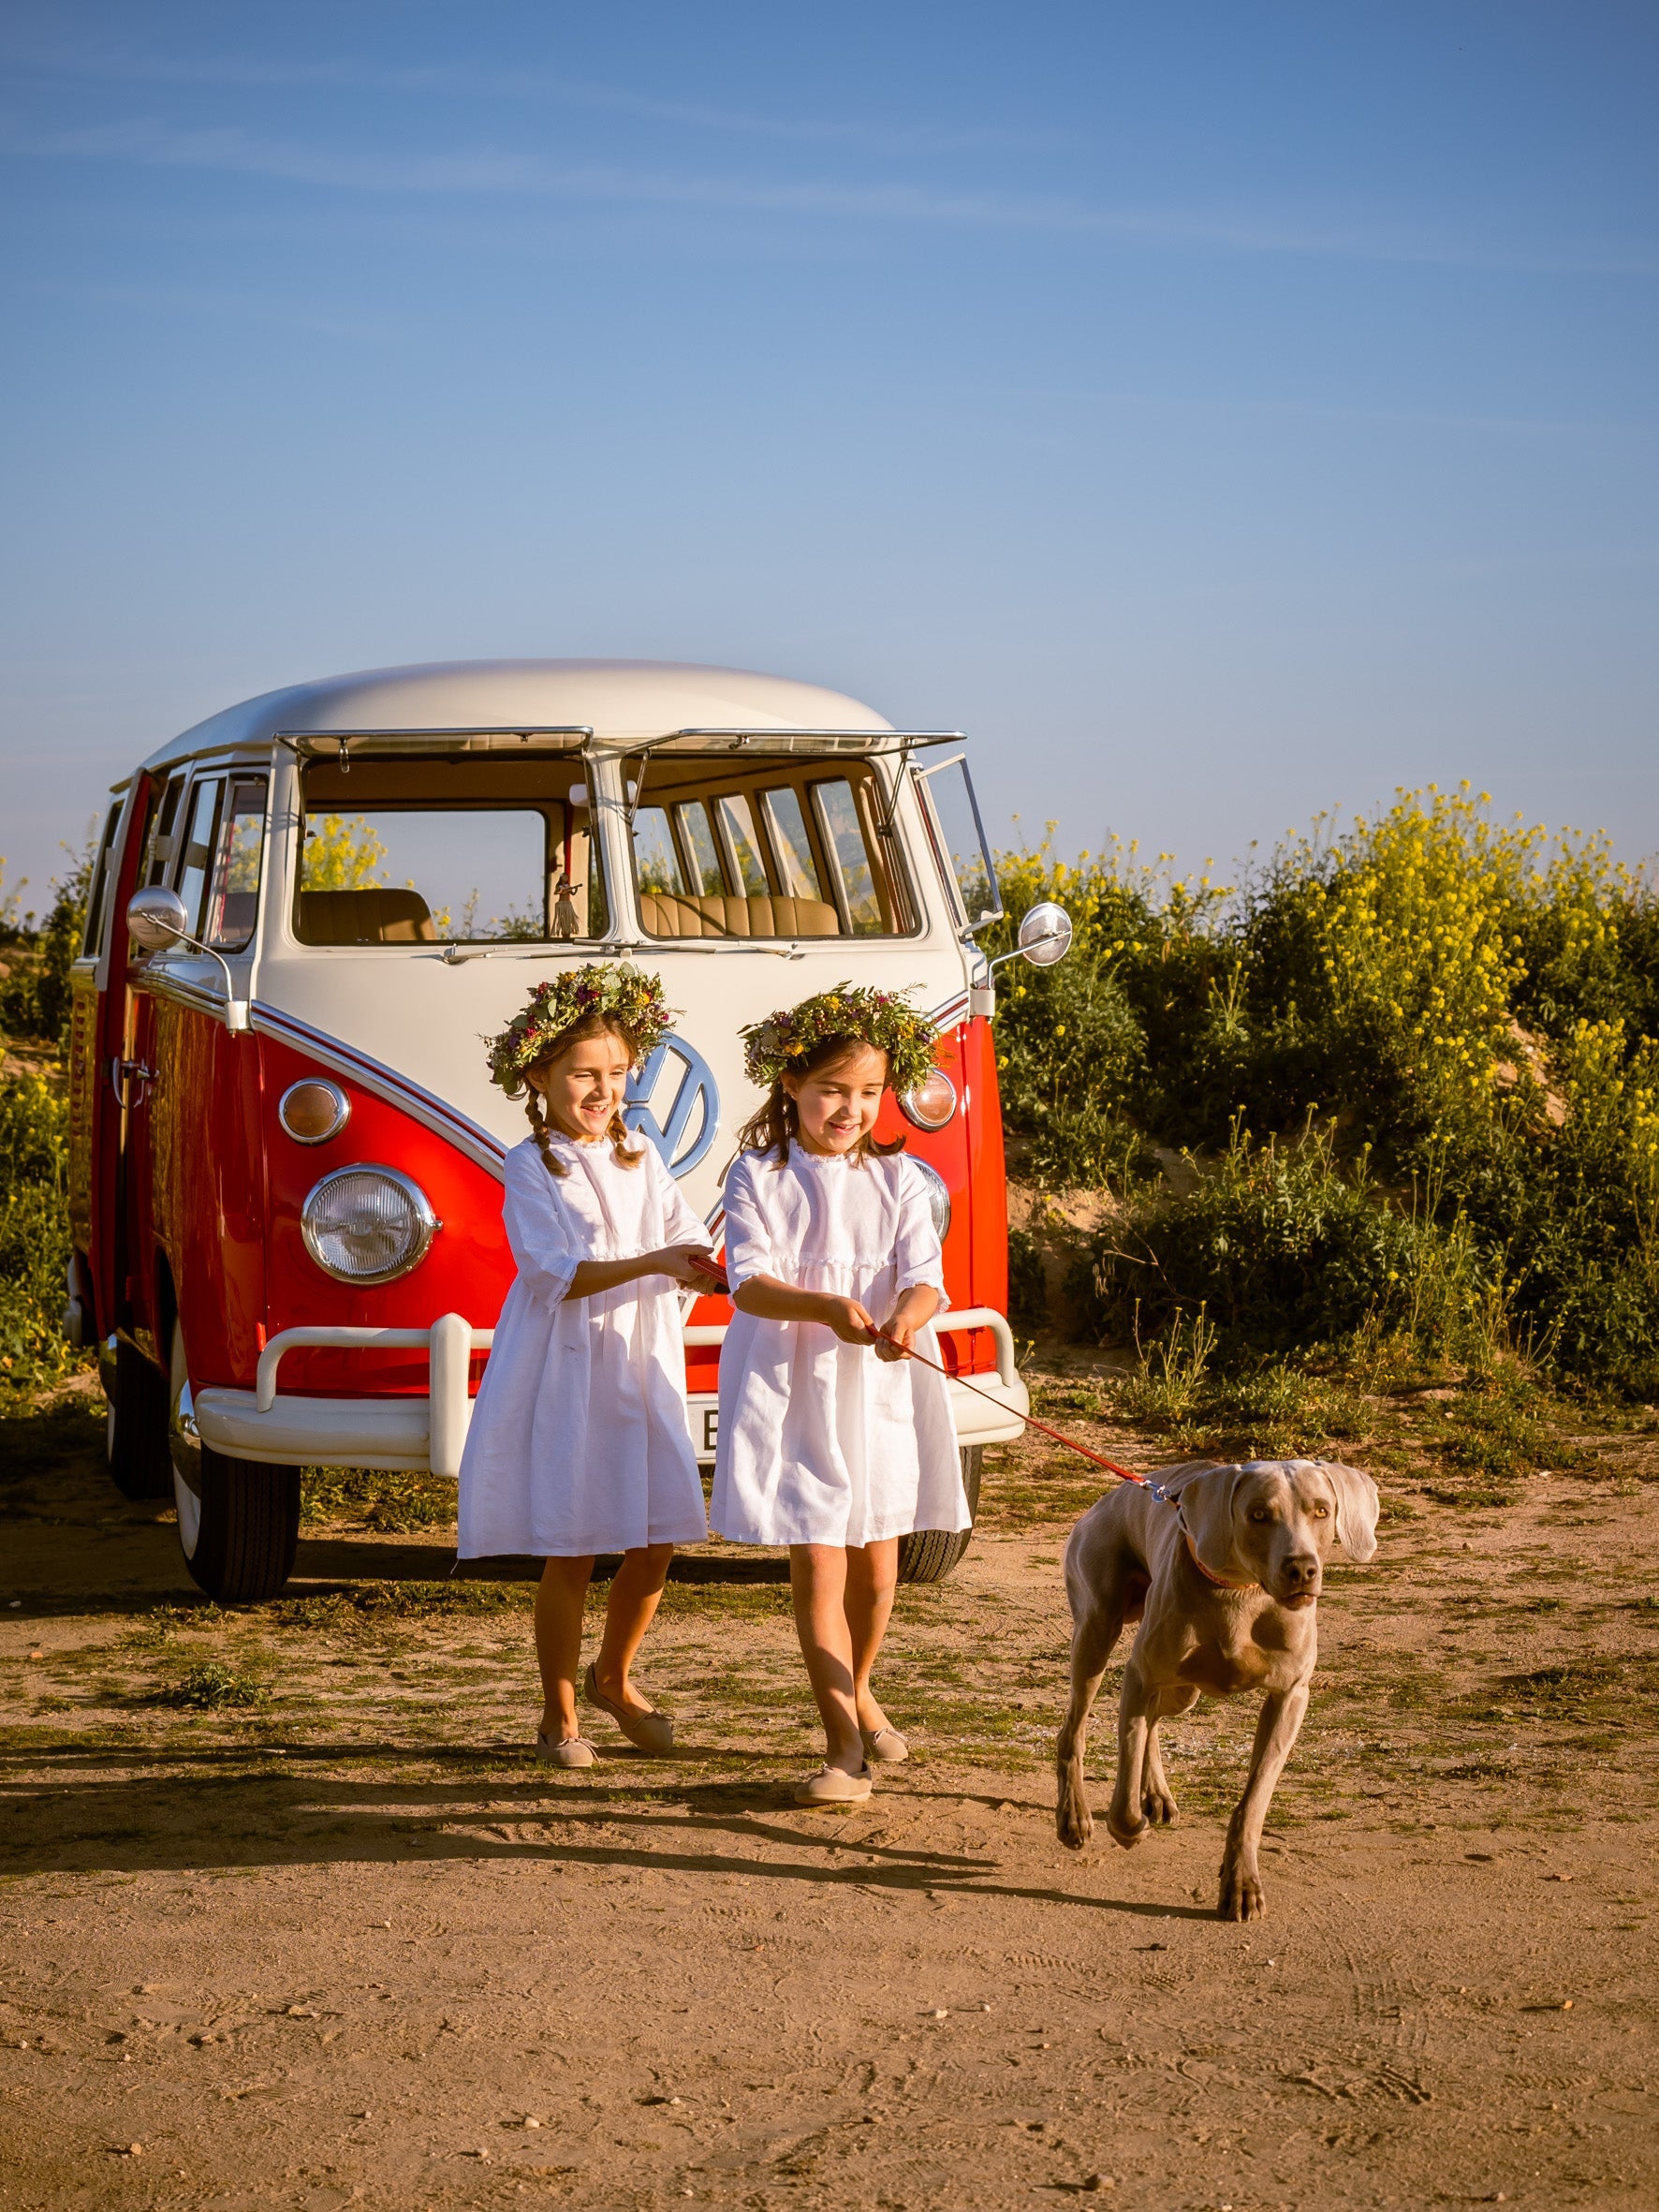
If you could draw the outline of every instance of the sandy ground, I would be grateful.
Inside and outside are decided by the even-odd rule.
[[[448,1582],[445,1530],[310,1529],[286,1599],[233,1617],[195,1601],[160,1509],[125,1506],[104,1483],[86,1401],[5,1426],[0,1637],[0,2207],[661,2205],[957,2207],[1106,2198],[1127,2208],[1517,2204],[1648,2207],[1659,2201],[1653,1835],[1659,1787],[1659,1457],[1652,1436],[1614,1438],[1589,1473],[1533,1475],[1507,1509],[1463,1505],[1420,1467],[1391,1476],[1378,1560],[1331,1576],[1313,1714],[1269,1825],[1267,1921],[1229,1926],[1212,1917],[1221,1840],[1255,1710],[1207,1702],[1172,1734],[1182,1824],[1134,1851],[1059,1849],[1048,1767],[1067,1638],[1056,1561],[1079,1492],[1018,1453],[987,1475],[987,1526],[951,1583],[903,1595],[884,1686],[918,1753],[860,1809],[808,1815],[787,1786],[816,1761],[777,1560],[715,1549],[687,1558],[647,1651],[646,1683],[677,1717],[684,1755],[647,1762],[598,1722],[599,1767],[557,1777],[532,1762],[526,1581]],[[1098,1734],[1090,1768],[1104,1800],[1109,1751]]]

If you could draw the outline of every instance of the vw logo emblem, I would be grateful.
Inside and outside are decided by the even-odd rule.
[[[628,1084],[623,1116],[628,1128],[641,1132],[653,1143],[670,1172],[681,1178],[697,1167],[710,1150],[716,1133],[719,1103],[714,1076],[699,1054],[672,1031],[653,1050]]]

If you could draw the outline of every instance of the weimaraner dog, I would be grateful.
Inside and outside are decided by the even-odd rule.
[[[1113,1839],[1128,1848],[1177,1812],[1158,1750],[1159,1720],[1188,1710],[1201,1695],[1265,1691],[1245,1791],[1230,1820],[1221,1870],[1218,1914],[1228,1921],[1259,1917],[1266,1909],[1256,1856],[1270,1797],[1303,1721],[1317,1655],[1316,1607],[1328,1555],[1337,1543],[1358,1563],[1373,1557],[1379,1501],[1372,1478],[1343,1464],[1298,1459],[1226,1465],[1198,1460],[1158,1471],[1147,1488],[1126,1482],[1101,1498],[1076,1525],[1065,1550],[1064,1573],[1073,1619],[1070,1704],[1057,1744],[1059,1839],[1072,1850],[1084,1848],[1094,1827],[1084,1791],[1083,1757],[1088,1717],[1124,1622],[1141,1622],[1123,1672],[1120,1706],[1119,1764],[1107,1823]]]

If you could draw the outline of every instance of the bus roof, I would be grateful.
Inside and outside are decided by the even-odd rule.
[[[234,705],[184,731],[147,758],[145,768],[164,766],[204,752],[263,746],[283,736],[342,731],[592,730],[597,738],[626,744],[691,729],[869,732],[874,740],[892,733],[893,727],[866,705],[825,686],[739,670],[650,661],[523,659],[448,662],[360,671],[278,689]]]

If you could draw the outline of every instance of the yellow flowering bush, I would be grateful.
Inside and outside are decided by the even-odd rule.
[[[1257,1341],[1307,1334],[1317,1300],[1301,1278],[1293,1301],[1264,1266],[1223,1283],[1215,1259],[1265,1206],[1284,1230],[1273,1248],[1306,1253],[1317,1211],[1318,1276],[1349,1287],[1329,1305],[1333,1331],[1362,1279],[1417,1338],[1445,1345],[1477,1306],[1499,1304],[1542,1355],[1567,1368],[1652,1389],[1659,1375],[1659,916],[1651,889],[1613,862],[1605,840],[1495,820],[1487,796],[1465,786],[1399,792],[1393,805],[1342,830],[1322,818],[1238,891],[1142,863],[1132,845],[1062,862],[1049,845],[999,856],[1007,920],[986,936],[992,953],[1011,948],[1019,914],[1038,898],[1057,898],[1073,915],[1074,952],[1053,970],[1004,969],[997,1054],[1016,1171],[1049,1184],[1108,1183],[1151,1242],[1117,1287],[1180,1313],[1202,1301]],[[1177,1202],[1155,1174],[1157,1147],[1231,1163],[1218,1186]],[[1285,1150],[1316,1128],[1333,1132],[1316,1175],[1291,1170]],[[1353,1176],[1363,1154],[1376,1177],[1358,1207],[1338,1201],[1331,1179]],[[1405,1246],[1367,1225],[1369,1208],[1414,1222]],[[1257,1168],[1231,1132],[1244,1125],[1275,1152]]]

